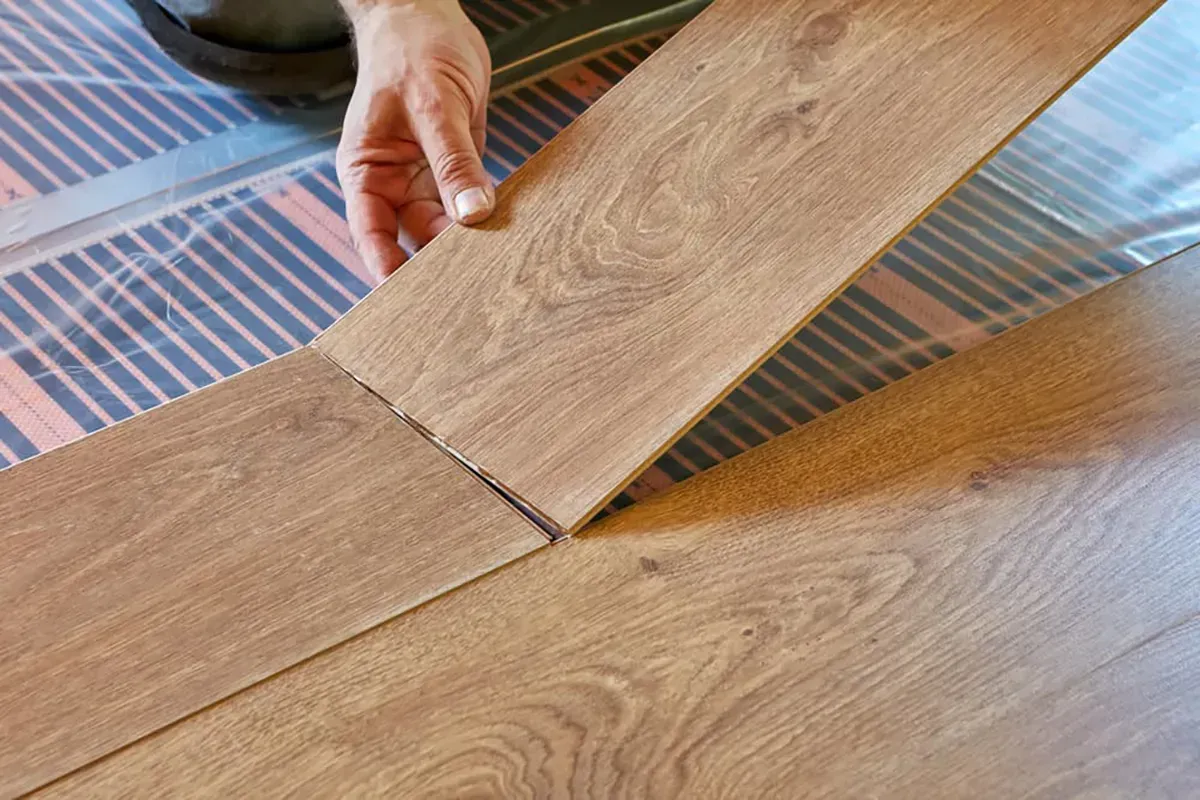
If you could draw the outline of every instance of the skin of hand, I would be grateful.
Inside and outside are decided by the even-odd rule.
[[[348,108],[337,156],[337,172],[345,195],[347,215],[355,245],[371,272],[380,280],[395,271],[407,258],[453,222],[476,224],[490,216],[495,204],[494,187],[482,164],[491,62],[483,37],[455,0],[342,0],[354,29],[359,73]]]

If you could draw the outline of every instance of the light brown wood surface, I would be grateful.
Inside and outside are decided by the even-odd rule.
[[[600,524],[596,529],[509,566],[137,744],[50,788],[49,796],[557,797],[931,797],[1196,796],[1200,783],[1195,733],[1200,717],[1200,497],[1200,252],[1112,287],[841,410]]]
[[[997,146],[1159,3],[1151,0],[719,0],[538,154],[500,189],[499,213],[480,229],[448,231],[317,341],[318,348],[565,529],[577,528]]]
[[[319,354],[303,350],[0,474],[0,796],[26,791],[546,543],[540,533]]]

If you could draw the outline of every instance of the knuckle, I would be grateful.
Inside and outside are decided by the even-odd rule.
[[[364,185],[371,169],[374,165],[374,161],[368,151],[355,144],[348,144],[343,141],[336,151],[335,156],[335,170],[339,181],[344,188],[358,188]]]
[[[445,101],[441,97],[435,96],[427,96],[421,95],[412,101],[411,112],[413,115],[433,119],[438,119],[445,115],[447,108]]]
[[[357,148],[350,146],[344,138],[335,153],[335,168],[340,177],[344,177],[361,168],[361,161]]]
[[[406,104],[410,115],[434,119],[441,118],[446,113],[447,107],[445,99],[439,88],[431,83],[420,81],[411,84],[406,100]]]
[[[457,150],[449,150],[439,154],[431,165],[435,175],[442,181],[453,182],[473,178],[478,170],[476,157],[468,152]]]
[[[339,158],[336,163],[335,167],[338,180],[344,191],[348,191],[356,189],[364,183],[363,166],[350,161],[344,161]]]

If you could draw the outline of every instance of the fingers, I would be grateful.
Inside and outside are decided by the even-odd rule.
[[[378,280],[388,277],[412,254],[426,245],[453,222],[443,207],[434,177],[414,145],[411,152],[398,154],[409,163],[391,163],[377,152],[371,161],[349,146],[339,151],[338,174],[345,195],[347,218],[355,247],[373,276]]]
[[[445,213],[440,202],[434,193],[435,199],[412,202],[401,208],[399,212],[400,238],[401,244],[407,251],[411,255],[427,245],[452,222]]]
[[[388,200],[351,185],[345,187],[347,214],[353,241],[367,268],[377,281],[384,279],[395,271],[408,258],[399,243],[399,220],[394,206]]]
[[[495,200],[493,187],[481,161],[482,125],[476,130],[464,104],[451,101],[421,111],[414,115],[412,122],[415,134],[433,173],[446,213],[460,224],[475,224],[487,219],[493,211]]]

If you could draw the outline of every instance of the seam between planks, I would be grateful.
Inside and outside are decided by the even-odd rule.
[[[518,562],[546,549],[546,545],[540,545],[531,550],[418,602],[403,611],[327,646],[266,676],[252,682],[224,696],[213,700],[109,751],[58,775],[17,796],[22,798],[31,797],[59,784],[99,763],[115,757],[166,731],[178,726],[264,684],[275,680],[306,665],[311,661],[322,657],[343,646],[348,645],[445,596],[461,590],[482,579],[514,565]]]
[[[310,345],[307,349],[312,350],[364,390],[369,396],[382,405],[398,419],[437,449],[447,458],[500,499],[502,503],[536,529],[551,543],[564,539],[567,534],[546,515],[542,513],[531,503],[518,495],[492,476],[487,471],[470,461],[443,440],[388,401],[371,387],[323,351]]]

